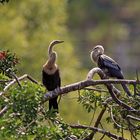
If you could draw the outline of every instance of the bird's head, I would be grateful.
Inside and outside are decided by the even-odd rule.
[[[48,48],[48,53],[50,57],[51,55],[54,51],[53,50],[54,45],[65,42],[61,40],[53,40],[50,44]]]
[[[99,45],[95,46],[91,52],[90,56],[92,61],[97,62],[99,55],[100,55],[104,54],[104,50],[103,46]]]
[[[104,53],[104,49],[103,46],[99,45],[98,45],[94,47],[92,51],[98,55],[102,55]]]
[[[50,44],[50,46],[53,46],[60,43],[61,43],[65,42],[61,40],[53,40]]]

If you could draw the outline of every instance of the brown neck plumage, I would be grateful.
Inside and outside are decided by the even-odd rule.
[[[50,57],[49,55],[49,58],[47,62],[43,65],[43,69],[46,73],[51,74],[55,73],[56,69],[57,71],[57,66],[55,62],[56,62],[56,54],[54,51],[51,55]]]
[[[48,73],[49,74],[51,74],[55,73],[56,69],[57,71],[57,66],[55,62],[56,62],[56,58],[57,56],[56,52],[53,52],[49,55],[49,59],[48,60],[43,66],[44,71]]]

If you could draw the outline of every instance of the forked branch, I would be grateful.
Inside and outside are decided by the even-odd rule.
[[[119,91],[112,85],[115,84],[123,84],[121,83],[128,84],[140,84],[140,81],[134,80],[126,80],[114,79],[116,80],[105,79],[106,77],[103,71],[99,68],[92,68],[94,69],[90,70],[87,76],[86,80],[82,81],[72,84],[59,88],[54,89],[56,90],[51,91],[46,94],[45,93],[44,100],[45,101],[46,101],[57,96],[68,93],[69,92],[83,89],[84,88],[89,86],[93,86],[101,84],[107,85],[106,86],[112,98],[116,103],[124,108],[126,108],[126,109],[136,113],[136,114],[140,114],[140,111],[136,110],[130,106],[129,106],[125,103],[117,98],[116,93],[120,94],[119,93]],[[100,75],[99,76],[104,80],[92,80],[93,77],[96,73]]]

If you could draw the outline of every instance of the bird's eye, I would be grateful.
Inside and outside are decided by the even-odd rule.
[[[94,48],[93,51],[97,50],[97,48]]]

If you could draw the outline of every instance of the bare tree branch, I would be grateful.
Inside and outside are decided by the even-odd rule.
[[[140,121],[140,118],[132,116],[133,115],[127,115],[126,118],[131,119],[136,121]]]
[[[121,137],[109,132],[110,131],[106,131],[104,130],[99,128],[93,127],[82,125],[68,125],[72,128],[81,129],[87,129],[91,130],[104,134],[110,138],[113,138],[117,140],[128,140],[126,139]]]
[[[104,84],[113,84],[111,83],[116,84],[120,84],[122,83],[131,84],[135,83],[140,84],[140,82],[138,82],[135,80],[124,80],[116,79],[112,80],[108,79],[106,80],[85,80],[75,83],[59,88],[56,88],[56,89],[45,94],[45,100],[49,100],[49,99],[53,98],[62,94],[65,94],[72,91],[80,90],[86,87],[91,86],[99,85]]]
[[[0,80],[0,83],[4,83],[11,82],[13,80]]]
[[[103,89],[93,88],[89,88],[87,87],[83,89],[88,90],[89,90],[101,92],[105,92],[108,93],[108,91]]]
[[[5,94],[6,91],[17,82],[17,80],[16,79],[12,80],[7,86],[6,85],[2,92],[0,92],[0,96],[3,96],[1,95]],[[28,79],[33,82],[37,84],[39,84],[37,81],[30,76],[26,74],[24,74],[24,75],[18,78],[17,77],[18,81],[18,82],[23,80],[27,78]]]
[[[104,114],[106,110],[107,105],[107,103],[101,111],[97,118],[96,122],[95,123],[94,127],[98,128],[99,125]],[[86,140],[92,140],[94,136],[97,131],[92,131],[94,132],[90,132],[92,133],[90,134],[85,138],[83,139]]]
[[[102,70],[98,68],[94,68],[91,70],[90,71],[87,76],[87,80],[86,80],[72,84],[66,86],[64,87],[54,89],[56,90],[51,91],[46,94],[45,94],[44,98],[44,102],[50,99],[60,95],[65,94],[69,92],[79,90],[89,86],[99,85],[100,84],[104,84],[106,85],[109,92],[113,100],[118,104],[124,108],[126,108],[126,109],[131,111],[136,112],[139,114],[140,114],[140,111],[136,110],[133,108],[129,106],[125,103],[118,99],[116,95],[113,93],[116,91],[118,92],[116,88],[114,88],[113,84],[112,86],[112,82],[114,84],[123,84],[121,83],[128,84],[133,84],[135,83],[140,84],[140,81],[134,80],[123,80],[117,79],[113,80],[107,79],[107,80],[102,78],[105,78],[105,76]],[[98,73],[103,80],[90,80],[91,78],[95,73]]]
[[[20,88],[21,86],[21,85],[18,79],[18,78],[14,72],[11,72],[11,74],[15,79],[19,86]]]
[[[117,127],[127,130],[127,128],[125,128],[121,125],[119,124],[115,121],[112,109],[112,106],[108,108],[110,108],[110,115],[112,120]]]
[[[0,112],[0,116],[2,116],[8,109],[8,105],[6,105]]]
[[[104,107],[101,111],[98,117],[97,118],[96,122],[95,123],[94,127],[98,127],[99,125],[100,123],[101,125],[101,120],[106,110],[108,103],[112,101],[112,97],[110,97],[106,99],[103,103]],[[90,133],[84,140],[92,140],[96,132],[94,131]],[[103,136],[104,138],[104,135]],[[102,139],[102,138],[101,137],[101,139]]]

